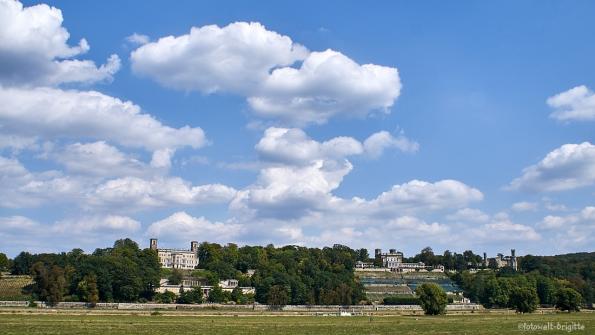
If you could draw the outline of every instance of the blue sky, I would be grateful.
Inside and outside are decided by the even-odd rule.
[[[191,239],[246,244],[293,244],[319,246],[343,243],[353,247],[396,248],[410,255],[429,245],[437,251],[471,249],[492,254],[516,247],[518,253],[549,254],[591,250],[595,237],[595,140],[594,45],[588,42],[595,32],[592,2],[535,1],[499,3],[422,1],[367,4],[336,2],[301,2],[299,6],[265,2],[175,2],[49,2],[1,0],[0,5],[0,238],[0,251],[13,255],[21,251],[60,251],[78,247],[88,250],[111,244],[114,239],[128,235],[144,245],[150,236],[169,246],[185,246]]]

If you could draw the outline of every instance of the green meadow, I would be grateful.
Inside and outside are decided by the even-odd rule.
[[[124,335],[137,334],[207,334],[211,335],[224,334],[338,334],[352,335],[369,334],[554,334],[595,334],[595,313],[584,312],[569,314],[532,314],[524,315],[487,313],[483,314],[449,315],[433,317],[427,316],[402,316],[398,315],[378,316],[353,316],[349,317],[323,316],[253,315],[217,315],[197,314],[191,315],[173,312],[128,314],[115,313],[89,314],[82,311],[63,312],[56,314],[29,313],[25,311],[7,311],[0,314],[0,335],[43,334],[77,335],[88,334],[120,334]],[[529,329],[531,325],[543,327],[549,323],[554,329],[548,330]],[[567,327],[574,325],[585,329],[576,329],[571,332],[564,328],[556,329],[558,325]]]

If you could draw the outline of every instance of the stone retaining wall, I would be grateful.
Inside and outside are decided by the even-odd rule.
[[[287,305],[277,309],[273,306],[257,304],[251,305],[233,305],[208,303],[192,305],[188,304],[123,303],[97,303],[94,308],[99,309],[140,310],[190,310],[211,309],[226,310],[224,309],[264,311],[275,309],[284,311],[307,312],[313,311],[328,312],[345,310],[361,312],[372,311],[417,311],[422,309],[419,305],[352,305],[348,306],[336,305]],[[77,309],[91,308],[90,304],[82,302],[61,302],[54,306],[49,306],[44,302],[36,302],[38,308]],[[470,311],[483,309],[482,305],[472,304],[452,304],[447,306],[447,311]],[[30,303],[26,301],[0,301],[0,307],[27,307]]]

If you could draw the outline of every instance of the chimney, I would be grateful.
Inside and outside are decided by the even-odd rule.
[[[156,250],[158,249],[157,244],[157,239],[153,238],[151,238],[150,241],[150,249],[152,250]]]
[[[515,249],[511,249],[511,257],[515,257]]]

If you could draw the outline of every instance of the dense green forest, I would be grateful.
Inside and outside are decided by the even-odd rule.
[[[280,305],[291,304],[353,304],[365,299],[363,288],[355,279],[354,266],[360,255],[357,251],[341,245],[321,249],[290,246],[276,248],[272,245],[239,247],[234,244],[222,245],[204,242],[199,247],[200,269],[194,272],[216,286],[220,279],[238,279],[240,286],[252,286],[256,288],[255,300],[260,303]],[[57,302],[62,300],[95,302],[100,301],[117,302],[140,301],[151,301],[154,297],[153,289],[158,286],[162,273],[156,252],[149,249],[141,250],[135,242],[129,239],[115,241],[113,248],[99,249],[87,256],[79,248],[67,253],[33,255],[26,252],[21,253],[9,264],[12,274],[27,274],[33,276],[35,283],[30,289],[35,297],[50,302]],[[245,275],[249,269],[256,270],[252,277]]]
[[[260,303],[293,304],[354,304],[366,298],[363,288],[356,280],[354,274],[355,262],[362,257],[367,259],[368,255],[341,245],[319,249],[294,246],[287,246],[276,248],[271,244],[265,247],[257,246],[248,246],[238,247],[232,243],[222,247],[218,244],[205,242],[199,245],[199,267],[210,272],[213,280],[232,278],[238,279],[241,286],[252,286],[256,288],[255,300]],[[251,278],[244,275],[249,268],[256,271]]]
[[[222,292],[216,287],[208,301],[218,302],[233,301],[238,303],[255,302],[274,305],[297,304],[354,304],[366,302],[364,288],[353,274],[356,261],[372,261],[366,249],[355,250],[343,245],[322,248],[258,246],[221,245],[214,243],[202,242],[198,248],[199,264],[197,269],[186,274],[203,278],[206,283],[215,286],[223,279],[237,279],[240,286],[255,286],[256,294],[248,299],[237,292]],[[179,282],[182,274],[161,269],[156,251],[141,248],[129,238],[115,241],[113,248],[97,249],[90,255],[78,249],[58,254],[31,254],[23,251],[13,261],[0,253],[0,271],[10,270],[11,274],[24,274],[33,276],[34,284],[28,289],[35,298],[51,302],[66,300],[94,302],[175,301],[175,296],[155,296],[154,290],[163,276]],[[487,307],[517,307],[528,302],[532,306],[524,306],[530,309],[538,305],[555,305],[562,300],[579,300],[588,305],[592,305],[595,289],[595,253],[581,253],[552,256],[520,256],[518,272],[508,267],[499,269],[485,268],[481,257],[468,250],[461,254],[448,251],[437,255],[428,246],[418,254],[404,261],[423,262],[429,265],[444,264],[450,276],[462,289],[466,297]],[[184,295],[177,299],[181,302],[200,302],[202,294],[187,287]]]
[[[11,269],[12,274],[20,275],[25,274],[31,275],[35,282],[30,289],[32,294],[38,299],[51,302],[58,302],[63,300],[95,302],[102,301],[126,302],[152,299],[154,289],[159,286],[160,276],[160,266],[157,254],[154,250],[147,249],[141,250],[135,242],[129,239],[123,239],[115,242],[113,248],[97,249],[91,254],[85,254],[81,249],[75,249],[68,253],[52,254],[32,254],[25,252],[20,253],[12,262]]]
[[[469,271],[458,272],[450,277],[464,290],[464,295],[473,301],[478,302],[489,308],[494,307],[515,307],[515,298],[520,290],[524,290],[525,300],[534,300],[534,304],[549,305],[555,305],[566,298],[560,294],[571,292],[575,292],[580,295],[581,302],[592,308],[595,290],[595,253],[577,253],[554,256],[537,256],[527,255],[520,258],[520,267],[518,271],[506,267],[495,271],[480,271],[473,273]]]

